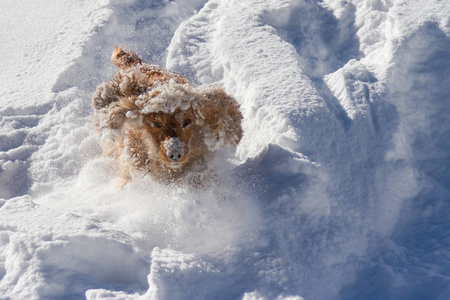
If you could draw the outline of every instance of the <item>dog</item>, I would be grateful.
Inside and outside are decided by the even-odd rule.
[[[135,171],[150,175],[157,180],[166,183],[186,181],[199,186],[209,177],[207,164],[211,154],[221,148],[230,146],[236,147],[240,141],[243,133],[241,125],[242,117],[239,105],[236,100],[221,88],[216,86],[196,87],[178,73],[158,66],[147,64],[135,53],[115,46],[110,60],[120,69],[112,80],[99,85],[93,95],[91,104],[94,110],[94,122],[100,137],[101,144],[104,154],[117,159],[119,163],[124,184],[131,179],[131,173]]]

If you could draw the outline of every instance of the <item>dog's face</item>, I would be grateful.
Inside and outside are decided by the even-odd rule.
[[[155,153],[164,164],[171,168],[179,168],[189,160],[189,144],[193,135],[194,131],[195,116],[192,108],[185,110],[178,109],[173,113],[164,113],[160,112],[147,114],[144,117],[144,128],[149,135],[155,148]]]

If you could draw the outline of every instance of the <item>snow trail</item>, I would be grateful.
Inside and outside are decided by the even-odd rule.
[[[450,65],[450,6],[442,1],[261,0],[121,1],[82,3],[66,0],[45,5],[25,2],[31,9],[23,13],[10,1],[2,2],[0,35],[10,56],[2,60],[0,126],[0,298],[11,299],[270,299],[446,299],[450,293],[448,275],[450,172],[449,73]],[[89,102],[96,85],[111,78],[115,70],[109,60],[111,49],[116,43],[138,52],[145,60],[175,69],[197,84],[220,84],[240,102],[244,117],[244,137],[235,157],[224,150],[213,163],[222,183],[200,191],[184,186],[163,186],[146,176],[119,189],[115,161],[101,156],[93,126]],[[56,17],[36,18],[49,8],[59,13]]]
[[[2,203],[2,211],[6,212],[0,223],[6,224],[0,259],[2,279],[0,287],[1,293],[14,298],[77,298],[84,294],[95,295],[95,291],[85,292],[91,288],[113,288],[123,290],[122,294],[144,293],[148,288],[146,276],[150,270],[149,260],[153,248],[157,246],[210,255],[233,251],[233,245],[239,242],[244,234],[251,241],[251,232],[258,222],[257,209],[253,208],[252,198],[241,187],[231,192],[231,182],[222,187],[197,193],[185,188],[168,189],[144,177],[140,183],[130,184],[123,192],[118,188],[114,161],[101,157],[91,119],[90,98],[95,85],[114,73],[109,60],[112,45],[122,41],[115,34],[125,32],[123,38],[127,44],[129,37],[144,35],[150,40],[134,39],[133,50],[149,53],[143,57],[162,61],[164,45],[160,43],[148,44],[153,39],[169,42],[177,24],[203,2],[193,1],[185,4],[167,3],[142,5],[138,3],[127,7],[113,3],[109,5],[113,16],[84,47],[83,54],[71,67],[58,77],[48,104],[33,124],[34,128],[23,134],[29,139],[37,142],[37,146],[24,157],[25,166],[15,172],[22,176],[28,172],[33,183],[26,185],[16,180],[14,184],[21,188],[23,194],[31,194],[33,198],[16,198]],[[20,148],[24,121],[10,139],[12,145],[4,146],[9,156],[16,144]],[[14,171],[6,162],[5,186],[12,182]],[[64,224],[74,217],[80,222],[80,230],[74,230]],[[18,195],[13,186],[7,190],[2,187],[2,192],[8,199]],[[62,229],[57,232],[51,228],[39,226],[47,219]],[[28,225],[40,229],[24,234],[26,225],[20,222],[23,218],[28,220]],[[228,168],[229,163],[218,161],[221,170],[226,174],[231,172]],[[148,37],[150,25],[161,21],[159,31],[153,30]],[[63,264],[64,257],[73,259],[79,264]],[[19,246],[19,258],[7,255]],[[20,250],[22,240],[29,240],[31,245]],[[137,24],[133,30],[121,30],[130,24]],[[13,267],[9,261],[21,261],[19,266]],[[129,23],[121,24],[121,18],[130,18]],[[61,215],[63,220],[59,223],[53,215]],[[102,55],[101,63],[90,64]],[[80,250],[86,247],[92,249],[85,253]],[[101,254],[102,249],[108,249],[106,256]],[[113,275],[119,270],[123,275]],[[9,121],[3,113],[5,123]],[[42,278],[33,283],[35,277]],[[136,274],[131,276],[127,270]],[[121,260],[124,255],[129,258]]]

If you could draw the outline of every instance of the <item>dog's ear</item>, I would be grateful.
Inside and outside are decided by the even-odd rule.
[[[110,106],[106,112],[104,122],[105,120],[105,125],[106,125],[111,129],[118,130],[116,129],[121,129],[126,119],[126,114],[128,110],[124,108],[118,103],[116,102]]]
[[[91,103],[91,106],[96,110],[102,109],[107,107],[118,100],[118,96],[119,86],[117,81],[112,80],[97,86],[96,90],[93,95]]]
[[[115,46],[112,54],[111,61],[117,66],[122,69],[125,69],[130,67],[136,65],[143,63],[143,60],[135,53],[131,51],[125,52],[121,47],[117,46]]]
[[[126,97],[123,90],[121,89],[120,84],[117,80],[112,80],[98,86],[92,98],[91,104],[96,114],[98,121],[104,126],[114,129],[121,129],[129,113],[130,121],[139,120],[133,113],[137,108],[136,103],[135,105],[136,96],[130,95]]]
[[[207,89],[203,94],[203,99],[197,101],[194,110],[196,114],[196,122],[202,127],[205,138],[205,142],[209,150],[214,151],[221,147],[228,145],[236,146],[240,141],[242,137],[242,131],[241,122],[243,117],[239,109],[239,105],[235,99],[230,95],[226,94],[224,90],[218,87],[212,86]]]

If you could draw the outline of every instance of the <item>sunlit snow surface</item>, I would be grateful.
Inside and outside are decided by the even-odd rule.
[[[450,5],[447,1],[329,0],[317,1],[285,0],[93,1],[59,0],[55,1],[0,1],[0,35],[3,50],[0,60],[0,299],[241,299],[246,300],[355,299],[450,299]],[[137,52],[147,61],[174,69],[198,85],[217,83],[238,99],[244,116],[244,137],[236,152],[222,151],[211,164],[218,172],[219,182],[201,191],[185,186],[163,186],[146,177],[137,177],[121,190],[115,161],[101,155],[91,116],[90,98],[97,84],[110,79],[116,71],[109,61],[113,45],[119,44]]]

